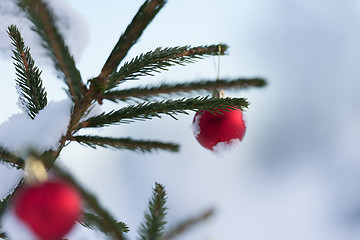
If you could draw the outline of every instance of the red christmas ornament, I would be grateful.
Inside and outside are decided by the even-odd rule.
[[[194,134],[198,142],[204,147],[210,150],[219,150],[216,146],[226,147],[226,146],[234,143],[239,142],[243,139],[246,129],[245,122],[243,119],[243,114],[240,109],[227,109],[230,111],[220,110],[218,112],[213,110],[213,113],[206,111],[201,111],[196,114],[193,121],[193,126]]]
[[[39,184],[26,186],[15,195],[14,204],[15,215],[22,221],[42,240],[58,240],[68,233],[80,217],[81,213],[81,198],[77,191],[69,183],[62,181],[47,181]]]

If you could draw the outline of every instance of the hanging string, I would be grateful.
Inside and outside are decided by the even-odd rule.
[[[220,44],[218,46],[218,61],[217,66],[216,68],[215,57],[214,60],[214,67],[216,75],[216,81],[219,81],[220,77],[220,60],[222,48]],[[225,98],[225,95],[223,89],[219,88],[219,89],[213,91],[213,97],[218,98]]]
[[[216,79],[218,82],[220,75],[220,62],[221,50],[221,46],[219,43],[218,48],[218,64],[217,75],[217,79]]]
[[[216,77],[216,81],[220,80],[219,79],[220,73],[220,64],[221,48],[222,50],[221,45],[219,45],[218,48],[218,59],[216,64],[215,57],[213,57],[214,72],[215,72]]]

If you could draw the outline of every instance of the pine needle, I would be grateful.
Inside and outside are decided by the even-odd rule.
[[[7,196],[3,199],[0,201],[0,216],[2,216],[4,212],[5,212],[9,202],[9,200],[12,195],[9,195]]]
[[[175,100],[170,100],[150,103],[146,102],[136,105],[131,105],[116,111],[112,111],[108,113],[103,113],[97,116],[90,118],[79,124],[78,129],[88,127],[100,127],[112,124],[128,123],[137,120],[144,120],[156,117],[160,119],[162,114],[168,115],[173,118],[176,119],[175,115],[180,114],[188,114],[187,111],[192,110],[192,111],[218,109],[231,109],[238,108],[242,109],[247,107],[249,104],[245,98],[220,98],[198,97],[187,99],[186,98]]]
[[[161,184],[155,183],[155,187],[153,190],[153,195],[149,203],[148,207],[148,211],[145,215],[145,222],[141,226],[139,232],[141,240],[162,240],[164,235],[165,223],[166,225],[165,217],[167,208],[165,207],[166,202],[166,193],[164,188]]]
[[[192,217],[180,223],[176,226],[167,232],[164,238],[164,240],[169,240],[174,239],[180,235],[186,232],[190,229],[194,227],[194,226],[207,220],[214,215],[214,209],[212,208],[194,217]]]
[[[109,233],[104,225],[104,220],[95,214],[88,212],[84,212],[83,214],[83,218],[80,222],[80,224],[89,229],[94,230],[96,229],[102,232],[107,235],[109,235]],[[130,231],[127,225],[125,223],[116,221],[116,222],[113,223],[118,226],[119,230],[120,228],[123,233]]]
[[[41,0],[18,0],[18,5],[22,8],[34,25],[33,30],[39,35],[43,42],[43,46],[48,50],[56,69],[63,77],[68,87],[70,94],[75,102],[79,102],[82,97],[82,91],[84,86],[82,82],[80,74],[77,68],[76,68],[74,60],[62,36],[57,29],[54,16],[45,3]]]
[[[0,239],[7,240],[5,233],[1,232],[3,233],[0,233]],[[1,224],[0,226],[1,228]]]
[[[0,148],[0,162],[4,162],[10,164],[10,166],[14,167],[15,168],[20,169],[24,168],[25,162],[23,159],[9,152],[1,147]]]
[[[13,57],[17,78],[16,83],[19,88],[20,100],[21,103],[27,111],[29,116],[33,119],[37,113],[47,105],[47,95],[43,86],[42,81],[40,76],[41,72],[37,66],[35,66],[35,62],[31,56],[29,48],[25,46],[25,44],[17,27],[13,25],[10,25],[7,32],[12,41],[12,43],[15,48],[16,49],[12,51],[14,55]]]
[[[222,52],[218,53],[219,45],[201,46],[195,47],[185,46],[181,47],[161,48],[160,47],[154,50],[138,56],[134,58],[129,62],[127,62],[120,68],[118,72],[112,73],[109,80],[109,85],[108,89],[115,87],[119,82],[127,80],[133,80],[137,79],[142,76],[153,76],[154,73],[158,73],[161,70],[167,70],[170,66],[179,65],[184,65],[188,63],[192,63],[201,58],[205,56],[216,55],[220,54],[224,55],[227,48],[227,46],[223,44],[219,46],[221,46]]]
[[[179,152],[179,145],[171,143],[165,143],[157,141],[135,140],[128,138],[112,138],[108,137],[90,136],[73,136],[71,140],[76,141],[82,144],[95,148],[98,146],[103,147],[112,147],[118,149],[125,149],[134,151],[149,152],[156,150],[165,150],[175,152]]]
[[[123,240],[123,228],[117,224],[117,222],[110,214],[110,213],[103,208],[98,201],[96,197],[91,194],[86,190],[68,173],[64,170],[54,165],[53,164],[52,168],[55,173],[60,177],[64,179],[74,186],[83,198],[88,207],[90,207],[102,220],[103,227],[102,230],[108,233],[109,236],[112,236],[112,239]]]
[[[142,34],[145,29],[151,22],[165,4],[167,0],[146,0],[140,8],[130,24],[128,26],[124,33],[120,37],[114,48],[111,53],[103,67],[99,76],[97,79],[99,83],[100,82],[106,81],[109,75],[116,70],[121,61],[127,54],[130,48],[135,44]]]
[[[196,82],[185,83],[169,84],[162,84],[159,86],[150,86],[113,91],[109,91],[104,94],[104,98],[113,101],[119,100],[124,101],[134,98],[143,99],[147,100],[160,95],[164,95],[178,94],[186,92],[207,91],[213,91],[219,89],[219,88],[224,89],[243,89],[251,87],[262,87],[266,85],[266,80],[259,78],[252,78],[248,79],[244,78],[238,78],[240,79],[231,80],[225,79],[214,81],[205,80]]]

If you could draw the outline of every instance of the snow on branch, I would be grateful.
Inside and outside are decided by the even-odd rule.
[[[0,144],[4,149],[26,159],[29,151],[35,151],[39,154],[51,149],[55,149],[59,146],[61,137],[65,136],[70,119],[70,115],[73,104],[69,98],[58,102],[51,102],[36,115],[34,119],[29,118],[26,113],[22,113],[13,115],[0,125]]]

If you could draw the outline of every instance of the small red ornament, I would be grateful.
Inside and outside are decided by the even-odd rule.
[[[81,213],[81,198],[80,196],[73,186],[63,181],[60,180],[56,181],[48,181],[32,185],[26,186],[19,190],[15,196],[14,205],[15,215],[23,222],[42,240],[59,240],[70,231],[80,217]]]
[[[222,110],[217,110],[221,112],[219,112],[212,110],[213,113],[206,111],[201,111],[196,114],[193,121],[193,126],[194,134],[198,142],[204,147],[210,150],[218,150],[217,146],[225,147],[235,142],[239,142],[243,139],[246,129],[245,122],[243,119],[243,114],[240,109],[228,109],[228,111]]]

